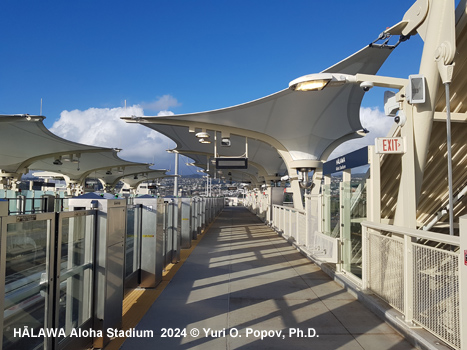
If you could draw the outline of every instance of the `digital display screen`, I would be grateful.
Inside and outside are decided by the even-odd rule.
[[[247,169],[248,167],[248,159],[246,158],[216,158],[216,169]]]

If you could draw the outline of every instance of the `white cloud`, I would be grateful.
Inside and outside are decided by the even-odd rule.
[[[134,115],[143,117],[144,113],[142,106],[136,105],[125,108],[121,107],[117,108],[91,108],[83,111],[79,110],[68,111],[64,111],[60,114],[60,118],[55,122],[50,130],[57,135],[69,140],[85,144],[103,147],[116,148],[123,149],[119,154],[120,158],[127,160],[136,162],[155,163],[154,168],[162,168],[169,169],[173,163],[173,155],[167,153],[166,148],[175,148],[175,143],[165,136],[153,130],[142,125],[124,122],[120,117]]]
[[[115,108],[92,108],[84,110],[63,111],[50,130],[57,135],[69,140],[85,144],[97,146],[122,149],[119,155],[122,159],[137,162],[155,163],[155,168],[173,169],[174,157],[165,150],[175,148],[175,143],[167,137],[153,130],[142,125],[124,122],[120,117],[125,116],[144,116],[144,111],[142,105],[135,105],[125,108],[121,107]],[[349,152],[374,143],[374,138],[386,136],[394,122],[392,118],[388,118],[377,108],[362,108],[360,110],[360,117],[363,127],[371,132],[364,137],[346,142],[336,148],[328,159],[333,159]],[[175,99],[166,94],[162,99],[160,106],[164,107],[169,105]],[[174,113],[164,108],[159,110],[158,115],[163,116],[172,115]]]
[[[156,101],[150,102],[145,102],[141,103],[142,108],[146,110],[153,111],[159,111],[164,112],[173,113],[168,111],[170,108],[180,106],[180,104],[177,100],[177,99],[170,95],[163,95],[162,97],[158,97]],[[168,114],[163,114],[166,115]]]
[[[157,115],[158,116],[169,116],[174,115],[174,113],[170,111],[166,110],[164,110],[160,111]]]
[[[388,117],[381,111],[378,108],[360,107],[360,119],[363,127],[370,131],[365,137],[351,140],[339,145],[331,154],[328,159],[329,160],[333,159],[368,145],[374,145],[376,137],[386,137],[394,122],[394,119]]]

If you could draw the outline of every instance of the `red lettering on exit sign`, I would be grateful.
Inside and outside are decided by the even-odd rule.
[[[376,153],[381,154],[401,154],[405,153],[405,146],[404,139],[401,137],[386,137],[384,138],[377,138],[375,139],[375,143]]]

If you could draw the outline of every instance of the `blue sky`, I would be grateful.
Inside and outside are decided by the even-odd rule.
[[[83,134],[100,120],[115,122],[126,100],[131,112],[152,115],[167,111],[177,114],[222,108],[256,99],[286,88],[290,81],[302,75],[321,71],[357,51],[378,37],[383,30],[401,20],[411,3],[403,0],[391,1],[390,6],[384,2],[371,0],[351,1],[311,1],[241,0],[233,1],[211,0],[133,1],[81,0],[73,1],[1,0],[0,19],[2,53],[0,57],[0,114],[39,114],[41,97],[46,126],[62,136],[77,141],[111,147],[132,146],[132,140],[124,141],[128,129],[101,127],[111,131],[98,133],[95,138]],[[421,55],[422,41],[417,35],[399,46],[384,65],[378,74],[402,77],[417,73]],[[144,154],[129,150],[121,156],[127,160],[155,162],[157,168],[169,168],[172,157],[164,153],[169,141],[148,130],[140,131],[144,137],[154,140],[157,150],[145,150]],[[383,90],[376,88],[368,93],[363,102],[363,107],[382,109]],[[139,131],[148,128],[132,125],[131,137],[137,137]],[[78,126],[85,123],[84,132]]]

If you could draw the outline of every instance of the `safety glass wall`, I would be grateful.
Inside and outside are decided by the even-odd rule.
[[[39,190],[17,192],[13,190],[0,190],[0,198],[8,200],[9,203],[8,208],[9,215],[14,215],[35,214],[49,212],[59,212],[64,210],[65,203],[64,192],[56,193],[52,191],[37,191]]]
[[[89,210],[87,211],[63,212],[59,214],[59,226],[57,244],[58,280],[56,288],[56,310],[54,327],[65,331],[56,338],[56,344],[66,343],[65,338],[71,335],[72,330],[85,329],[90,329],[92,325],[93,286],[93,268],[95,240],[95,211]],[[85,338],[72,341],[85,341]]]
[[[45,193],[41,191],[25,191],[26,193],[24,194],[25,200],[25,212],[23,213],[40,213],[42,210],[42,200],[41,196]]]
[[[342,268],[346,271],[352,273],[361,279],[362,261],[362,231],[361,222],[366,220],[367,204],[366,182],[360,177],[355,176],[349,181],[345,181],[341,183],[340,188],[341,192],[340,196],[341,204],[341,229],[342,249],[341,253],[342,259]]]
[[[0,318],[0,337],[2,341],[1,349],[48,349],[86,348],[93,339],[70,335],[92,329],[95,309],[95,284],[96,230],[97,210],[79,210],[78,211],[5,216],[0,218],[0,281],[5,287],[0,290],[0,304],[3,308],[3,314]],[[126,239],[125,268],[124,278],[140,272],[141,225],[143,225],[139,205],[132,205],[128,210]],[[212,199],[212,215],[203,218],[208,212],[202,204],[206,199],[197,198],[191,201],[191,214],[186,215],[186,219],[197,219],[188,225],[190,232],[199,232],[203,224],[207,226],[223,208],[224,198]],[[165,236],[169,225],[169,214],[165,210],[162,215],[165,220]],[[179,231],[182,214],[172,225]],[[56,332],[53,336],[46,337],[42,336],[44,330]],[[175,202],[172,206],[174,212],[178,214],[178,207]],[[191,237],[196,238],[197,233]]]
[[[84,338],[67,338],[73,330],[92,329],[93,273],[95,225],[95,211],[74,212],[50,213],[1,217],[1,269],[0,278],[5,287],[0,293],[0,301],[3,307],[3,316],[0,321],[2,340],[2,349],[53,349],[64,348],[73,341],[73,345],[83,349],[91,340]],[[56,333],[44,338],[44,331]]]
[[[323,210],[322,214],[323,222],[323,233],[331,237],[339,237],[340,231],[340,198],[339,181],[332,181],[330,184],[324,185],[322,190],[323,200]]]
[[[52,312],[53,308],[53,267],[54,255],[55,233],[54,227],[55,219],[55,213],[32,215],[3,217],[1,229],[1,283],[5,286],[4,291],[0,292],[0,301],[3,307],[3,316],[1,321],[2,343],[2,349],[39,349],[51,347],[51,338],[46,338],[42,336],[32,337],[23,336],[14,333],[26,329],[30,332],[38,335],[41,329],[52,326],[53,318]]]

